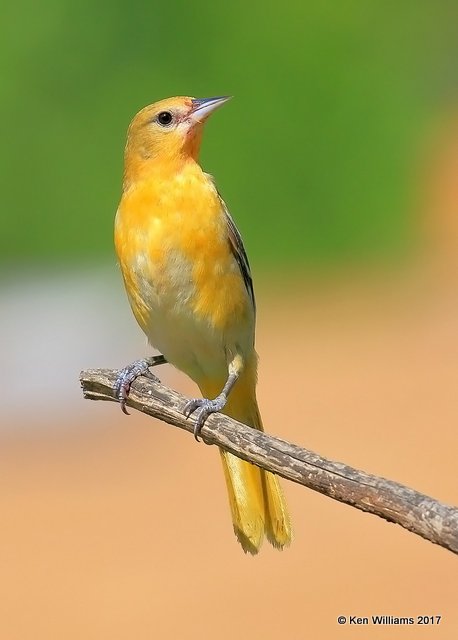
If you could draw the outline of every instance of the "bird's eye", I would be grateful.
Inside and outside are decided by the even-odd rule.
[[[172,123],[173,119],[172,113],[168,111],[163,111],[158,114],[157,118],[157,122],[162,126],[168,126]]]

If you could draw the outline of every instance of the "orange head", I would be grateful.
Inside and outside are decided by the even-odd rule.
[[[142,109],[133,119],[128,130],[125,158],[127,171],[132,164],[137,166],[159,161],[161,163],[171,162],[173,163],[190,158],[197,159],[201,140],[203,125],[210,114],[229,99],[229,97],[219,97],[200,99],[189,97],[174,97],[157,102]]]

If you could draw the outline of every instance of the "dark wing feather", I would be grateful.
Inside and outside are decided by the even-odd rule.
[[[252,303],[254,312],[256,312],[256,307],[253,283],[249,263],[242,239],[234,221],[231,216],[223,200],[221,199],[222,206],[225,214],[228,230],[228,237],[231,250],[238,264],[246,287]]]

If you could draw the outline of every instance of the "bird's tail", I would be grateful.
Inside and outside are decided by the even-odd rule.
[[[234,530],[237,538],[246,553],[257,554],[260,548],[265,534],[270,543],[277,549],[282,549],[291,543],[291,524],[285,500],[277,478],[274,474],[265,471],[223,450],[220,450],[228,494]],[[224,413],[243,423],[260,430],[264,430],[256,401],[254,386],[243,384],[243,377],[235,386],[230,395]]]

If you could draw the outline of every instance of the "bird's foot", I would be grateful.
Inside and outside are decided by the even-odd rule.
[[[134,361],[134,362],[120,370],[114,386],[116,397],[119,401],[122,410],[126,415],[130,415],[126,408],[126,401],[129,395],[130,389],[132,384],[138,377],[143,376],[155,381],[159,383],[159,379],[148,369],[151,367],[156,365],[166,363],[166,359],[161,355]]]
[[[199,442],[199,435],[208,417],[213,413],[221,411],[225,406],[227,399],[226,394],[221,394],[214,399],[198,398],[188,401],[183,412],[186,418],[188,418],[196,411],[196,420],[193,431],[195,439]]]

